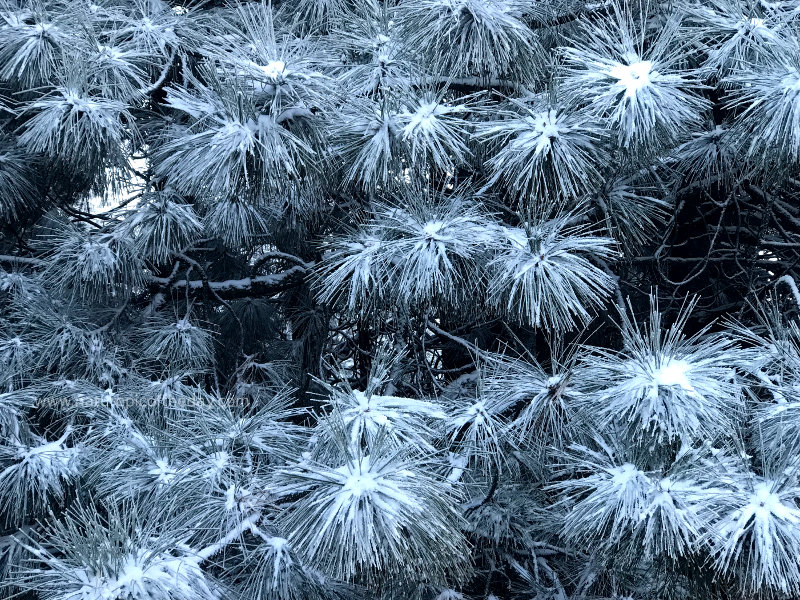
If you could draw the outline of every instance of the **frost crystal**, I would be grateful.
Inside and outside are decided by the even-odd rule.
[[[556,111],[550,110],[528,118],[531,126],[531,131],[520,136],[513,143],[522,146],[534,145],[534,155],[545,154],[549,152],[552,145],[559,137],[561,129]]]
[[[651,390],[651,394],[657,394],[658,392],[656,388],[662,386],[678,386],[683,390],[690,394],[696,394],[695,390],[690,381],[689,376],[692,366],[684,360],[675,359],[667,357],[657,368],[655,364],[649,374],[655,387]]]
[[[609,74],[618,80],[618,85],[625,88],[625,98],[634,98],[638,92],[644,88],[652,85],[652,80],[656,79],[659,75],[657,71],[652,70],[652,62],[648,61],[638,61],[633,61],[629,64],[618,64],[610,69]]]
[[[177,471],[169,465],[168,459],[161,458],[155,459],[155,466],[148,471],[149,474],[157,477],[157,481],[161,484],[170,484],[175,478]]]
[[[280,60],[274,60],[264,65],[259,67],[265,76],[269,79],[276,81],[286,76],[288,73],[284,62]]]

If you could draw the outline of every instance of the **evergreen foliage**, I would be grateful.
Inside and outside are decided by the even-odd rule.
[[[411,600],[800,599],[800,167],[800,4],[795,0],[599,0],[0,0],[0,597],[48,600]]]

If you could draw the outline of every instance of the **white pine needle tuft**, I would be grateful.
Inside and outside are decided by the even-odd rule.
[[[184,203],[181,198],[170,192],[154,193],[128,215],[120,226],[120,230],[134,239],[136,248],[144,257],[157,263],[164,263],[176,252],[183,252],[202,230],[202,226],[193,209],[192,205]]]
[[[31,433],[22,439],[12,435],[0,445],[0,502],[14,507],[4,511],[6,520],[17,521],[20,525],[31,510],[36,514],[42,513],[53,500],[62,501],[66,485],[75,480],[81,473],[81,452],[79,447],[65,445],[72,431],[69,427],[59,439],[51,441]]]
[[[736,371],[743,357],[731,339],[717,335],[707,335],[707,329],[687,338],[682,331],[694,304],[687,306],[668,329],[662,329],[662,318],[653,300],[649,324],[642,328],[626,314],[622,314],[623,350],[618,353],[599,349],[598,355],[589,361],[597,374],[597,380],[605,382],[599,394],[584,407],[593,419],[601,418],[605,424],[615,423],[625,428],[633,440],[647,433],[660,441],[713,439],[724,433],[737,422],[743,408],[743,397]]]
[[[600,309],[615,285],[614,278],[593,261],[607,261],[614,256],[613,239],[591,235],[584,227],[568,227],[568,216],[527,226],[525,230],[518,228],[504,228],[505,246],[488,265],[490,275],[489,300],[499,311],[509,314],[520,322],[552,330],[570,330],[578,323],[588,323],[592,317],[592,311]]]
[[[714,547],[715,563],[718,568],[726,572],[734,571],[739,573],[747,589],[757,592],[767,589],[790,595],[796,595],[800,590],[800,570],[796,558],[800,552],[800,510],[797,503],[800,496],[800,489],[783,482],[754,478],[751,484],[723,495],[719,500],[724,510],[711,538]]]
[[[278,524],[295,547],[300,549],[308,564],[336,578],[347,581],[368,581],[373,577],[393,576],[403,580],[441,581],[461,578],[468,563],[468,547],[461,531],[462,522],[450,484],[418,458],[405,457],[398,451],[385,447],[378,441],[365,449],[348,447],[346,440],[340,440],[341,447],[324,463],[310,458],[277,474],[280,493],[297,498],[283,508]]]
[[[540,99],[531,105],[514,102],[510,109],[493,111],[493,116],[500,117],[479,125],[478,136],[498,144],[498,152],[488,161],[495,174],[490,182],[501,181],[523,199],[530,195],[538,202],[550,202],[555,198],[573,200],[585,195],[599,179],[597,147],[605,136],[603,129],[575,111],[555,106]]]
[[[688,46],[680,37],[679,18],[669,18],[656,40],[646,40],[646,32],[635,22],[628,6],[614,3],[609,17],[585,22],[587,35],[564,50],[565,64],[562,93],[577,106],[586,104],[593,115],[607,119],[617,134],[619,146],[636,149],[655,149],[679,140],[688,131],[700,124],[709,103],[693,91],[700,84],[691,72],[677,66]]]
[[[451,76],[466,76],[474,74],[491,77],[536,72],[543,54],[539,42],[524,20],[526,3],[510,0],[416,0],[400,5],[400,26],[406,34],[406,42],[410,47],[419,49],[438,72]]]

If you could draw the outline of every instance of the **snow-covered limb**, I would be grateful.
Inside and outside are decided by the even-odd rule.
[[[0,255],[0,262],[4,262],[14,264],[28,265],[35,266],[42,266],[46,263],[41,259],[33,257],[27,257],[11,255]]]
[[[442,329],[437,325],[426,318],[426,326],[437,335],[441,336],[462,346],[472,353],[473,353],[477,356],[488,356],[488,353],[475,345],[465,340],[447,332]]]
[[[242,520],[241,523],[231,530],[224,536],[215,542],[197,551],[195,555],[203,561],[206,561],[236,540],[241,538],[242,534],[249,530],[254,530],[262,516],[261,512],[257,511]]]
[[[275,250],[270,250],[259,254],[251,259],[251,268],[254,273],[269,260],[283,260],[308,269],[313,268],[313,263],[306,262],[295,255]]]
[[[152,276],[148,277],[148,281],[158,289],[165,287],[180,290],[187,290],[192,293],[200,293],[206,284],[224,299],[258,296],[271,296],[298,286],[302,284],[308,272],[305,266],[296,265],[280,273],[220,281],[188,280],[184,279],[174,280]]]

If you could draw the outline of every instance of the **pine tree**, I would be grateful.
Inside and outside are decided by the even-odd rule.
[[[800,599],[800,271],[800,6],[797,1],[731,0],[553,0],[0,0],[0,598],[55,600],[391,600]]]

